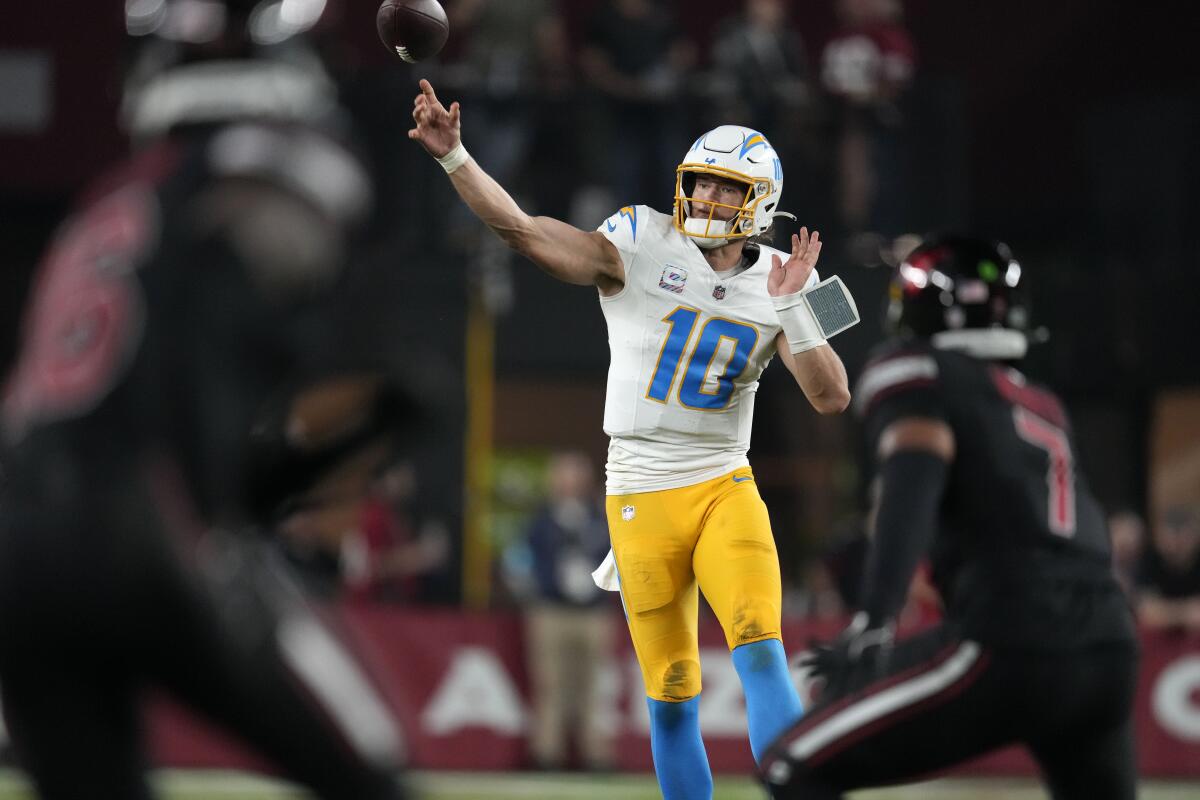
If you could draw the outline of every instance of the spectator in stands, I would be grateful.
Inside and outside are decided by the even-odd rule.
[[[450,85],[459,83],[479,110],[468,118],[468,135],[480,144],[473,155],[482,166],[524,200],[528,194],[544,195],[547,186],[569,193],[573,187],[558,178],[572,161],[570,143],[574,141],[573,116],[563,100],[570,70],[565,69],[566,33],[556,0],[507,0],[501,3],[478,0],[458,0],[447,7],[451,27],[464,42],[460,60],[446,69]],[[495,314],[511,309],[514,289],[510,269],[512,254],[491,236],[482,236],[483,228],[464,206],[452,205],[447,241],[452,250],[465,259],[483,291],[484,304]],[[545,170],[554,170],[555,182],[545,180]],[[560,134],[552,147],[545,147],[546,140]]]
[[[797,112],[808,105],[810,95],[805,48],[800,35],[788,24],[786,4],[781,0],[746,0],[741,15],[718,26],[719,33],[713,51],[713,83],[721,101],[720,118],[743,120],[746,125],[760,131],[772,131],[775,138],[789,137]]]
[[[695,48],[681,33],[678,25],[659,0],[606,0],[598,5],[590,20],[580,54],[581,73],[599,93],[605,115],[591,129],[590,143],[597,157],[590,162],[602,166],[603,172],[585,177],[607,183],[618,204],[633,202],[638,197],[663,196],[668,184],[662,183],[661,175],[669,174],[677,152],[686,149],[677,104],[687,69],[695,62]]]
[[[836,614],[843,615],[858,607],[868,588],[864,585],[866,560],[871,543],[875,521],[874,507],[878,500],[874,498],[872,510],[860,517],[853,518],[837,528],[821,557],[807,572],[806,579],[811,599],[811,615],[819,617]],[[900,624],[906,627],[921,627],[938,619],[941,614],[941,597],[931,580],[929,564],[924,560],[915,571],[909,586],[905,603],[898,617]],[[873,482],[871,493],[875,498],[879,482]]]
[[[597,587],[591,577],[592,568],[603,560],[610,546],[602,494],[596,486],[592,464],[580,451],[555,454],[549,465],[549,497],[528,528],[535,594],[526,610],[528,650],[534,710],[531,746],[533,759],[539,768],[560,769],[567,764],[568,744],[573,734],[584,765],[591,770],[607,770],[613,765],[611,733],[601,728],[594,713],[598,679],[610,661],[614,638],[613,610],[606,593]]]
[[[857,605],[861,586],[862,572],[868,545],[866,515],[856,515],[835,526],[814,563],[809,569],[805,581],[810,592],[816,591],[812,610],[814,616],[829,616],[820,611],[821,606],[840,616]],[[832,590],[834,597],[829,599],[827,587]]]
[[[390,465],[374,480],[359,514],[357,523],[341,541],[341,574],[348,598],[369,602],[420,603],[425,597],[423,577],[447,564],[450,548],[449,535],[445,525],[435,519],[422,524],[416,521],[412,505],[417,485],[415,470],[409,461]]]
[[[1157,629],[1200,633],[1200,516],[1194,506],[1169,506],[1159,517],[1153,527],[1151,546],[1146,553],[1139,589],[1138,618],[1143,625]]]
[[[448,8],[453,30],[465,40],[463,56],[457,67],[462,81],[477,94],[469,124],[487,134],[470,137],[480,143],[474,157],[499,180],[509,186],[520,173],[530,144],[531,116],[541,99],[537,90],[544,51],[560,37],[562,28],[554,0],[507,0],[503,3],[490,3],[483,0],[458,0]]]
[[[1132,509],[1122,509],[1111,514],[1108,520],[1112,550],[1113,568],[1118,581],[1132,600],[1136,595],[1140,565],[1145,555],[1145,521],[1139,513]]]
[[[574,56],[574,46],[570,39],[562,16],[555,14],[543,25],[539,33],[538,45],[537,84],[538,99],[532,112],[529,152],[538,156],[527,160],[524,179],[535,213],[547,213],[557,209],[571,208],[575,201],[576,184],[561,177],[568,172],[577,169],[583,158],[579,129],[581,99],[578,92],[578,77]]]
[[[838,577],[824,560],[817,558],[806,561],[801,568],[801,577],[799,583],[785,584],[784,595],[784,617],[797,617],[813,619],[840,619],[845,615],[847,610],[839,590]]]
[[[895,218],[900,208],[901,167],[903,163],[901,97],[912,81],[915,64],[915,47],[901,20],[902,9],[898,0],[838,0],[837,11],[841,27],[821,53],[821,81],[836,106],[838,132],[839,198],[842,221],[852,231],[879,231],[892,236],[900,233],[900,221]]]
[[[718,24],[712,55],[712,68],[704,85],[711,90],[714,102],[712,118],[716,120],[735,120],[758,131],[771,131],[783,163],[788,164],[792,179],[798,175],[805,192],[792,198],[790,209],[800,218],[829,217],[825,209],[826,187],[830,185],[828,148],[823,131],[823,119],[810,79],[807,54],[803,40],[788,17],[788,4],[781,0],[745,0],[741,13]]]

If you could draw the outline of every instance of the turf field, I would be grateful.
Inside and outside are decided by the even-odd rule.
[[[589,800],[659,800],[660,795],[651,776],[627,775],[609,777],[506,773],[418,773],[413,780],[418,796],[427,800]],[[206,771],[166,771],[155,778],[166,800],[299,800],[307,795],[285,784],[236,772]],[[1031,781],[993,780],[943,780],[902,788],[866,791],[852,795],[857,800],[1041,800],[1047,794]],[[1144,782],[1140,794],[1141,800],[1197,800],[1200,796],[1200,783]],[[766,800],[762,791],[747,778],[718,779],[713,800]],[[10,770],[0,770],[0,800],[35,800],[22,776]]]

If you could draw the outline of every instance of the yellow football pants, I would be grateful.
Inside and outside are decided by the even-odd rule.
[[[722,624],[730,650],[740,645],[780,637],[781,593],[780,567],[768,515],[749,468],[743,468],[718,478],[678,489],[606,497],[606,511],[629,629],[649,698],[678,703],[696,696],[701,690],[698,638],[698,587]]]

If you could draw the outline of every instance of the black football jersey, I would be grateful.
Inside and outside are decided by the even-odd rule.
[[[1070,422],[1059,398],[1011,366],[934,348],[924,341],[892,341],[880,346],[866,365],[855,392],[855,411],[864,423],[871,454],[890,423],[905,417],[933,418],[947,423],[955,435],[956,449],[939,510],[938,528],[930,556],[934,581],[943,596],[948,616],[960,621],[972,634],[1019,643],[1048,644],[1127,638],[1131,634],[1126,603],[1112,575],[1107,527],[1102,511],[1079,469]]]
[[[254,283],[253,272],[226,239],[205,226],[201,206],[208,190],[222,179],[212,171],[211,137],[202,135],[162,143],[137,155],[97,183],[57,232],[38,268],[24,313],[19,359],[4,383],[2,423],[8,463],[19,476],[17,491],[46,507],[81,503],[85,487],[101,478],[114,484],[147,467],[147,459],[166,457],[180,472],[193,505],[206,518],[234,522],[244,491],[248,435],[256,415],[271,392],[299,372],[320,339],[300,311],[269,301]],[[65,465],[83,477],[77,482],[47,478],[68,473]]]

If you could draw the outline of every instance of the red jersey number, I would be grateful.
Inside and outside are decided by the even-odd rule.
[[[22,348],[17,365],[4,388],[3,422],[9,437],[18,437],[33,425],[81,415],[95,407],[115,386],[137,346],[144,318],[143,300],[133,271],[156,233],[156,206],[153,194],[134,185],[110,194],[73,221],[57,236],[36,275],[22,327]]]
[[[1048,488],[1048,526],[1053,533],[1068,538],[1074,536],[1076,525],[1073,458],[1068,437],[1063,429],[1050,423],[1021,407],[1013,407],[1013,415],[1016,431],[1023,440],[1046,452],[1048,456],[1047,484]]]

